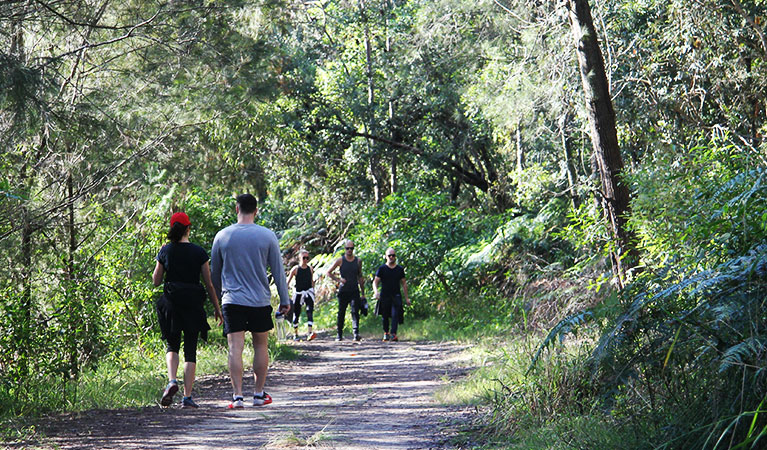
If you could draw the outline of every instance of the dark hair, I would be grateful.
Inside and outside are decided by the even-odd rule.
[[[169,231],[166,237],[172,242],[177,243],[182,239],[186,232],[189,226],[184,225],[179,222],[174,222]]]
[[[240,212],[246,214],[250,214],[254,213],[257,209],[258,203],[257,199],[251,194],[241,194],[236,199]]]

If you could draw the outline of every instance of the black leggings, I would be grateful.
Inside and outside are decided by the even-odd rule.
[[[199,332],[190,333],[184,332],[184,354],[185,362],[189,362],[196,363],[196,354]],[[181,333],[168,337],[166,351],[171,352],[179,353],[181,337]]]
[[[291,306],[292,317],[292,321],[294,328],[298,327],[301,310],[300,295],[296,295]],[[313,326],[313,319],[314,301],[307,296],[304,301],[307,320],[307,326]]]
[[[359,292],[339,292],[338,295],[339,303],[337,319],[337,332],[339,336],[342,335],[347,307],[351,304],[351,312],[353,331],[355,335],[358,334],[359,324],[360,297]]]
[[[395,303],[396,302],[392,302],[391,305],[390,318],[384,315],[382,318],[383,331],[388,334],[390,330],[390,321],[391,323],[391,334],[396,335],[397,333],[399,322],[399,309]]]

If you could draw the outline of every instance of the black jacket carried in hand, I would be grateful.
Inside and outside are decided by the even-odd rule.
[[[207,333],[210,329],[204,308],[204,304],[206,297],[205,289],[199,283],[165,282],[162,296],[157,300],[156,307],[162,338],[166,340],[169,335],[178,335],[181,330],[186,334],[199,332],[202,339],[207,341]]]

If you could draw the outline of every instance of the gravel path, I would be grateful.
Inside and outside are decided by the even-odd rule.
[[[262,407],[247,406],[242,410],[230,411],[226,409],[231,393],[228,376],[205,377],[198,380],[195,399],[201,406],[199,410],[180,409],[177,404],[167,410],[158,407],[133,410],[104,410],[61,416],[41,427],[49,438],[44,448],[79,449],[212,449],[291,448],[363,449],[420,449],[455,448],[450,442],[454,425],[471,413],[465,408],[439,405],[433,400],[432,393],[450,380],[463,376],[466,369],[459,368],[461,347],[452,343],[408,342],[389,343],[372,340],[335,342],[325,335],[314,341],[294,343],[303,356],[296,361],[278,361],[270,368],[266,389],[273,397],[275,403]],[[252,372],[246,373],[245,392],[252,390],[253,381]]]

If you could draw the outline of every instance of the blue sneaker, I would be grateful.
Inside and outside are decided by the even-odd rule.
[[[166,407],[170,406],[173,401],[173,397],[179,389],[178,382],[175,380],[169,382],[164,391],[160,402],[161,406]]]
[[[183,407],[181,408],[199,408],[199,405],[194,402],[191,396],[189,397],[183,397],[181,406]]]

